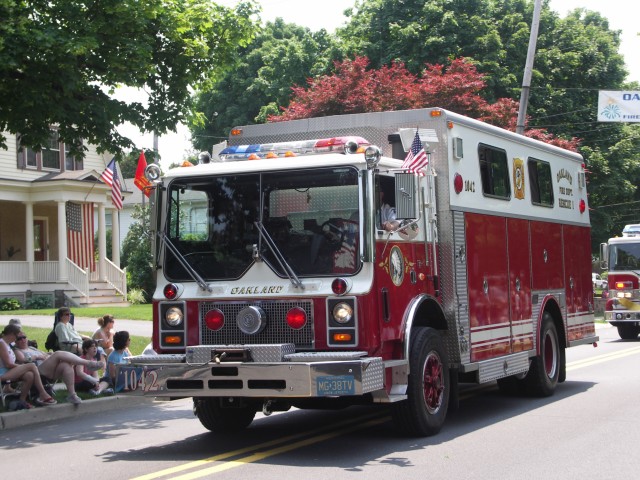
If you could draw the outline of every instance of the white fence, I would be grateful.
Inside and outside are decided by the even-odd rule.
[[[127,296],[127,288],[126,269],[124,270],[119,269],[115,264],[108,259],[105,258],[106,269],[106,278],[108,283],[123,296],[123,298],[126,302]]]
[[[77,266],[77,265],[67,258],[66,260],[68,273],[68,283],[76,290],[85,297],[89,297],[89,277],[88,272],[84,270]]]
[[[61,283],[59,270],[60,264],[56,261],[40,261],[32,263],[32,272],[33,278],[30,279],[30,263],[23,261],[0,261],[0,285],[32,283],[46,283],[50,284]],[[89,297],[90,287],[90,281],[99,282],[99,272],[84,270],[67,258],[66,263],[68,279],[62,289],[73,288],[85,297]],[[106,258],[104,275],[108,284],[127,300],[126,269],[122,270]]]
[[[29,282],[29,266],[27,262],[11,261],[2,261],[0,264],[0,283],[22,283]]]

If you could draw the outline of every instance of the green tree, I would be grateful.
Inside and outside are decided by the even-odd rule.
[[[590,159],[589,168],[589,201],[591,209],[592,235],[592,245],[594,253],[598,251],[598,246],[612,236],[620,236],[625,224],[640,222],[640,192],[638,188],[640,181],[640,125],[617,125],[622,131],[622,135],[616,137],[613,144],[609,146],[585,146],[582,153]]]
[[[279,112],[280,108],[288,103],[292,86],[305,83],[306,79],[326,72],[331,66],[331,58],[338,53],[333,37],[324,30],[312,32],[308,29],[276,19],[274,23],[268,22],[264,28],[256,34],[255,40],[248,46],[239,46],[235,51],[236,60],[232,68],[219,78],[210,90],[199,93],[197,101],[198,110],[202,113],[202,123],[191,128],[193,143],[197,149],[210,151],[211,145],[227,138],[230,127],[265,121],[268,115]]]
[[[23,144],[38,149],[46,143],[51,125],[57,125],[62,141],[74,146],[77,154],[83,151],[82,141],[97,145],[100,151],[118,152],[124,147],[133,147],[133,143],[119,134],[115,127],[127,121],[144,131],[164,133],[193,116],[191,88],[200,88],[230,63],[238,45],[247,45],[252,35],[257,7],[252,0],[243,1],[233,10],[205,0],[107,0],[82,2],[74,0],[0,0],[0,146],[6,147],[2,131],[19,134]],[[148,96],[148,102],[136,101],[129,103],[113,99],[108,95],[120,85],[142,89]]]
[[[155,281],[153,268],[152,235],[149,218],[150,210],[148,204],[143,205],[136,205],[131,217],[135,220],[132,224],[122,244],[122,249],[121,266],[127,268],[127,289],[140,289],[145,293],[147,302],[151,300],[155,287]]]

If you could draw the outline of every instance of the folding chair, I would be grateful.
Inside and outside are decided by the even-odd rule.
[[[48,336],[45,346],[46,350],[56,351],[61,349],[60,341],[59,342],[55,333],[55,328],[60,320],[59,312],[55,311],[53,328],[49,335],[51,339]],[[70,351],[73,344],[77,344],[77,342],[62,342],[65,346],[64,350]],[[72,312],[70,316],[70,321],[71,325],[74,325],[75,316]]]
[[[10,380],[2,380],[0,386],[0,391],[1,401],[4,408],[8,407],[7,406],[7,399],[11,397],[19,397],[20,391],[18,385],[19,382],[13,382]],[[13,387],[13,391],[7,393],[4,388],[8,386],[9,387]]]

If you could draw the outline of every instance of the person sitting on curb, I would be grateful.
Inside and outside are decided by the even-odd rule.
[[[60,321],[55,325],[55,333],[58,339],[58,343],[61,349],[80,355],[81,353],[81,345],[83,340],[91,338],[77,332],[74,327],[70,322],[71,316],[71,310],[67,307],[61,307],[58,311]]]
[[[0,341],[0,380],[9,380],[13,382],[22,382],[17,408],[20,409],[29,409],[33,407],[27,400],[27,396],[34,385],[39,395],[35,400],[36,404],[44,406],[53,405],[57,403],[46,391],[40,377],[40,373],[34,363],[20,365],[16,363],[16,355],[10,345],[15,342],[20,332],[20,328],[16,325],[8,325],[2,330]]]
[[[108,374],[111,379],[112,383],[115,387],[116,392],[118,392],[117,373],[116,365],[121,364],[127,364],[126,358],[132,355],[129,350],[130,336],[127,331],[120,331],[115,333],[114,338],[114,351],[109,356],[107,362]]]
[[[87,392],[95,396],[99,395],[103,393],[112,395],[114,391],[111,387],[111,381],[107,373],[101,378],[98,376],[98,372],[82,365],[75,366],[75,387],[77,391]],[[95,340],[84,340],[82,346],[83,355],[80,358],[90,361],[95,358],[97,351],[97,345]]]
[[[20,332],[16,338],[16,346],[15,350],[16,362],[26,364],[31,362],[36,364],[40,375],[46,378],[52,383],[57,379],[62,379],[67,388],[68,395],[66,401],[76,405],[82,403],[80,397],[76,394],[74,373],[77,366],[83,367],[91,371],[96,371],[105,368],[105,363],[92,360],[87,360],[72,353],[60,350],[49,354],[28,347],[26,334]]]

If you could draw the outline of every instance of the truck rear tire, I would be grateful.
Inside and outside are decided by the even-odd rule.
[[[212,432],[227,433],[236,432],[244,429],[250,425],[255,417],[256,411],[254,407],[250,405],[244,405],[237,407],[223,407],[221,403],[224,400],[217,398],[210,399],[194,399],[194,413],[198,418],[203,426]]]
[[[530,369],[524,381],[526,386],[527,393],[534,396],[544,397],[551,396],[554,392],[557,386],[560,374],[561,364],[560,346],[557,331],[551,315],[546,311],[542,318],[539,341],[540,341],[540,354],[532,359]]]
[[[445,349],[439,332],[432,328],[418,327],[412,333],[409,363],[410,370],[407,391],[407,399],[392,405],[392,416],[396,428],[405,434],[413,436],[429,436],[438,433],[444,424],[447,412],[451,387]]]
[[[637,339],[639,332],[640,334],[640,329],[633,325],[618,325],[617,327],[618,333],[621,339],[629,340],[633,340]]]

